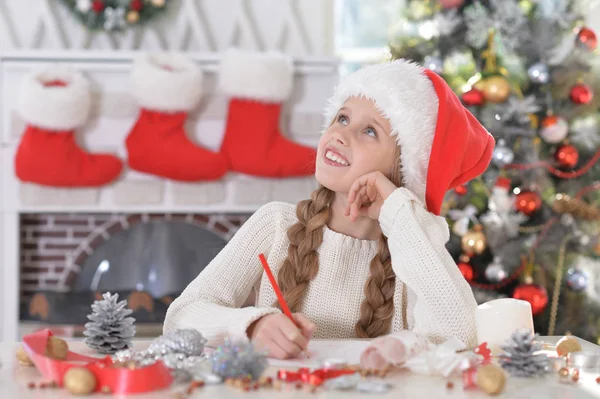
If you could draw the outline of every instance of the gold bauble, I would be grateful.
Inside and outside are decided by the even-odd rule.
[[[72,367],[64,374],[64,386],[72,395],[87,395],[95,391],[97,382],[95,376],[89,369],[81,367]]]
[[[31,366],[35,365],[33,363],[24,349],[23,346],[19,346],[18,350],[17,348],[16,356],[20,363],[21,364],[25,366]]]
[[[65,341],[59,338],[52,336],[50,336],[47,343],[46,348],[46,356],[54,359],[61,360],[67,359],[66,358],[69,350],[68,345]]]
[[[485,250],[487,246],[487,241],[484,233],[482,229],[481,225],[476,225],[473,230],[466,233],[461,239],[462,248],[465,253],[474,253],[478,255],[482,254]]]
[[[130,10],[127,14],[126,18],[127,20],[130,24],[134,24],[138,22],[140,17],[138,12],[134,10]]]
[[[151,2],[153,6],[158,7],[163,7],[165,4],[165,0],[152,0]]]
[[[477,373],[477,385],[485,392],[490,395],[497,395],[501,393],[504,389],[505,384],[506,380],[506,375],[503,369],[497,366],[492,364],[488,364],[480,368]]]
[[[511,87],[508,81],[505,77],[499,75],[495,75],[484,79],[480,85],[483,92],[486,100],[493,103],[501,103],[507,100],[509,96],[511,91]]]
[[[582,351],[582,347],[576,337],[570,336],[565,336],[558,341],[556,349],[558,356],[567,356],[569,353]]]

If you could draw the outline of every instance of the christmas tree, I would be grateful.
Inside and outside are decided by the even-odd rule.
[[[496,138],[493,161],[483,176],[448,192],[443,211],[451,228],[451,238],[447,246],[463,275],[471,285],[479,303],[501,297],[513,297],[529,301],[532,306],[536,331],[544,335],[559,335],[569,333],[600,343],[600,208],[600,150],[598,99],[594,94],[600,88],[596,34],[586,25],[584,17],[589,5],[584,1],[549,0],[407,0],[404,13],[390,29],[390,59],[409,58],[440,74],[449,84],[465,105]]]

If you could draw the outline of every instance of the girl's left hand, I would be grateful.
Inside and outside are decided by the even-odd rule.
[[[360,216],[367,216],[373,219],[378,220],[381,208],[384,202],[392,192],[398,188],[380,171],[376,171],[364,175],[355,180],[349,191],[348,200],[346,208],[345,215],[350,217],[353,222]]]

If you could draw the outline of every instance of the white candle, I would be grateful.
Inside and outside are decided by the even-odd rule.
[[[501,351],[500,346],[518,329],[527,329],[534,332],[532,311],[530,303],[526,301],[509,298],[503,298],[490,301],[479,305],[476,311],[476,324],[478,345],[486,341],[490,350],[496,354]]]

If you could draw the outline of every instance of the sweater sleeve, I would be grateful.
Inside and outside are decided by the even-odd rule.
[[[395,190],[385,201],[381,209],[379,220],[383,232],[388,239],[393,269],[396,275],[407,287],[412,294],[408,296],[409,301],[415,301],[407,304],[407,312],[408,328],[425,335],[435,343],[440,343],[451,337],[457,337],[470,348],[476,346],[475,312],[477,305],[470,287],[460,272],[445,246],[449,238],[449,230],[446,220],[427,211],[418,198],[408,189],[402,187]]]
[[[240,228],[228,243],[193,281],[185,289],[182,293],[168,308],[163,327],[163,334],[177,329],[190,328],[198,330],[208,341],[208,345],[215,346],[221,344],[227,336],[237,340],[249,340],[246,334],[247,326],[264,315],[281,312],[276,308],[241,307],[253,288],[261,278],[263,271],[258,255],[263,252],[269,260],[269,252],[273,241],[279,229],[282,203],[270,203],[257,210]]]

